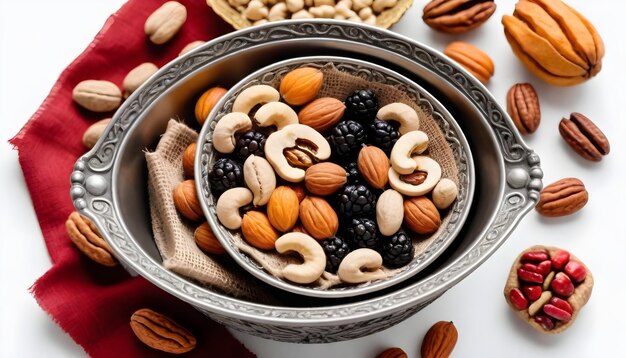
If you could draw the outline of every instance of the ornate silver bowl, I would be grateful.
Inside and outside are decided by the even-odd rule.
[[[469,145],[461,129],[451,115],[438,101],[415,82],[388,69],[365,61],[333,56],[313,56],[293,58],[264,67],[244,78],[231,88],[208,117],[199,135],[196,158],[196,184],[202,208],[214,232],[227,251],[241,266],[256,277],[273,286],[292,292],[309,296],[330,298],[349,297],[370,293],[392,286],[417,274],[438,257],[452,242],[461,230],[469,212],[474,193],[474,172],[473,161]],[[227,229],[218,221],[215,206],[218,199],[211,193],[208,175],[212,166],[219,156],[212,146],[213,131],[217,122],[225,115],[231,112],[236,97],[244,90],[257,84],[275,86],[278,80],[293,69],[304,66],[322,69],[329,63],[337,70],[372,82],[393,87],[403,93],[427,115],[435,121],[452,153],[458,171],[459,193],[456,201],[446,212],[441,228],[429,238],[419,238],[422,242],[412,261],[389,278],[358,285],[341,285],[325,288],[309,285],[299,285],[274,276],[265,270],[260,262],[237,247],[242,234]]]
[[[159,287],[193,306],[213,319],[234,329],[269,339],[293,342],[331,342],[356,338],[388,328],[413,315],[468,275],[485,261],[506,239],[522,217],[535,206],[542,185],[539,158],[523,141],[503,109],[479,81],[439,52],[410,39],[383,29],[338,21],[308,21],[279,22],[237,31],[211,41],[165,66],[124,102],[95,147],[78,160],[71,175],[71,197],[77,210],[94,221],[118,257],[128,270],[141,275]],[[457,120],[469,143],[473,154],[476,176],[475,196],[466,224],[449,248],[425,270],[395,286],[357,299],[313,299],[281,292],[286,303],[279,305],[260,304],[220,294],[165,269],[153,238],[148,203],[146,164],[143,149],[155,147],[171,116],[192,117],[193,101],[210,84],[230,85],[257,69],[280,60],[307,55],[337,55],[366,60],[391,69],[416,81],[439,100]]]

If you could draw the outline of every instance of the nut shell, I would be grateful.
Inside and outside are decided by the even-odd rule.
[[[297,194],[294,190],[287,186],[279,186],[272,193],[267,204],[267,215],[269,220],[273,227],[282,232],[287,232],[293,228],[297,221],[299,216],[299,202]]]
[[[528,83],[518,83],[511,87],[507,94],[507,111],[516,126],[521,134],[531,134],[536,131],[540,123],[541,115],[539,101],[537,94],[533,86]]]
[[[372,187],[378,189],[384,189],[389,179],[388,173],[390,164],[386,154],[380,148],[373,146],[367,146],[360,150],[357,163],[358,165],[359,172],[364,180]]]
[[[552,217],[558,217],[573,214],[584,207],[588,200],[588,194],[582,181],[576,178],[564,178],[553,183],[547,186],[541,191],[539,201],[535,208],[541,215]]]
[[[559,131],[562,137],[571,148],[578,154],[584,158],[591,161],[600,161],[604,155],[607,155],[610,151],[609,141],[601,130],[587,117],[579,113],[575,112],[571,114],[569,119],[563,118],[559,124]]]
[[[310,126],[319,132],[323,132],[337,124],[343,116],[346,107],[345,107],[344,103],[335,98],[327,97],[319,98],[309,103],[298,113],[299,123]]]
[[[102,265],[111,267],[116,266],[118,262],[113,254],[112,250],[106,241],[102,237],[97,228],[90,220],[75,211],[70,214],[66,222],[66,229],[69,237],[79,250],[92,260]]]
[[[300,203],[299,216],[301,222],[307,232],[313,237],[318,240],[323,240],[335,235],[339,226],[337,214],[336,213],[327,201],[319,197],[312,196],[308,196]]]
[[[279,91],[282,97],[288,104],[296,106],[305,104],[314,99],[322,87],[323,83],[323,75],[321,71],[317,69],[308,67],[304,67],[289,71],[281,81]]]
[[[192,333],[168,317],[152,310],[143,308],[133,313],[130,320],[130,325],[137,338],[150,347],[167,353],[180,354],[188,352],[195,348],[196,344],[196,338]]]
[[[89,149],[93,148],[101,136],[108,125],[112,118],[106,118],[92,124],[84,133],[82,140],[85,148]]]
[[[340,189],[347,181],[347,173],[342,167],[336,164],[328,162],[324,162],[322,163],[316,164],[310,167],[306,170],[304,180],[306,188],[311,194],[322,196],[330,195]]]
[[[173,201],[176,208],[182,216],[192,221],[199,221],[204,218],[204,215],[197,197],[195,182],[191,180],[186,180],[178,184],[173,191]]]
[[[257,211],[250,211],[243,215],[241,228],[245,241],[253,247],[263,250],[270,250],[274,248],[275,242],[279,236],[278,232],[272,226],[268,218],[264,213]]]
[[[439,212],[431,200],[423,196],[419,196],[417,197],[413,197],[404,201],[404,223],[410,230],[420,234],[430,234],[435,232],[441,226],[441,220]]]
[[[496,9],[496,3],[492,0],[487,1],[483,0],[479,1],[471,0],[433,0],[426,5],[423,10],[423,19],[426,24],[435,30],[448,33],[463,33],[473,29],[481,25],[491,17]]]
[[[494,64],[490,57],[483,51],[468,43],[460,41],[456,41],[451,43],[445,48],[444,53],[457,62],[472,74],[485,85],[494,74]]]

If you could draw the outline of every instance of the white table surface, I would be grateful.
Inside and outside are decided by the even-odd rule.
[[[426,0],[418,0],[393,30],[439,49],[456,38],[468,41],[491,54],[496,66],[496,73],[487,87],[503,104],[506,92],[513,83],[529,81],[535,86],[541,99],[542,123],[537,133],[526,140],[540,156],[546,184],[564,177],[579,177],[586,185],[591,199],[581,212],[566,218],[546,219],[533,212],[529,213],[505,243],[487,262],[429,306],[397,326],[370,336],[348,342],[308,345],[288,344],[237,334],[243,343],[260,357],[373,357],[385,347],[400,346],[412,357],[419,357],[419,346],[423,336],[433,322],[452,319],[459,330],[459,339],[453,357],[581,357],[626,356],[626,284],[626,235],[623,230],[625,217],[626,187],[626,150],[622,136],[626,135],[626,119],[624,115],[626,47],[625,2],[609,0],[572,0],[568,2],[593,22],[605,40],[607,51],[600,75],[585,84],[570,88],[557,88],[542,83],[525,70],[512,53],[504,37],[500,17],[513,12],[514,0],[498,1],[498,10],[484,26],[468,34],[457,36],[440,34],[430,30],[420,19]],[[0,147],[0,231],[0,357],[81,357],[85,353],[39,308],[27,288],[51,266],[17,159],[17,153],[5,142],[18,132],[46,96],[60,73],[89,43],[109,15],[118,9],[124,0],[98,0],[16,1],[0,0],[0,138],[5,144]],[[594,273],[596,281],[591,299],[570,330],[556,336],[538,334],[517,318],[507,306],[501,292],[512,261],[520,251],[534,244],[556,245],[569,250],[584,261]],[[601,163],[591,163],[577,157],[564,143],[557,132],[558,121],[573,111],[584,113],[594,120],[611,140],[611,152]]]

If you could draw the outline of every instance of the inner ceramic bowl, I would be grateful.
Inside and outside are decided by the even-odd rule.
[[[391,286],[409,278],[423,270],[451,244],[461,229],[468,215],[474,192],[474,167],[469,145],[457,123],[442,105],[419,85],[405,77],[383,67],[368,62],[345,58],[324,56],[295,58],[280,62],[258,70],[234,85],[217,105],[207,119],[199,136],[196,158],[196,185],[203,210],[215,234],[231,256],[245,269],[258,278],[276,287],[299,294],[320,297],[341,297],[354,296],[372,292]],[[409,263],[400,267],[383,266],[382,271],[386,278],[355,284],[346,284],[336,275],[327,271],[312,284],[298,284],[285,279],[280,272],[289,264],[299,265],[302,261],[295,255],[282,255],[273,250],[259,250],[249,244],[239,230],[229,230],[220,223],[216,211],[217,196],[212,193],[209,175],[217,158],[234,158],[243,165],[243,160],[230,155],[221,154],[214,149],[212,140],[216,123],[231,112],[236,98],[245,90],[257,85],[268,85],[278,90],[281,79],[292,70],[304,67],[319,69],[324,77],[324,84],[316,98],[330,97],[342,100],[357,89],[370,88],[378,95],[381,107],[394,102],[404,102],[413,107],[418,114],[420,127],[429,137],[428,156],[441,163],[442,177],[452,179],[460,190],[457,198],[451,206],[440,211],[441,224],[435,233],[421,235],[405,230],[412,240],[414,252]],[[336,235],[350,241],[345,229],[350,220],[339,212],[340,229]],[[335,153],[328,161],[344,166],[353,159],[339,158]],[[337,193],[324,197],[331,204]],[[383,191],[370,188],[377,197]],[[380,241],[391,240],[378,233]],[[279,182],[276,186],[288,184],[278,177]]]

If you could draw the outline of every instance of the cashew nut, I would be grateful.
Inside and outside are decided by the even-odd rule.
[[[262,20],[258,20],[253,22],[253,26],[261,25],[269,22],[268,21],[267,19],[260,19]]]
[[[380,233],[385,236],[390,236],[396,233],[401,227],[404,215],[403,197],[400,193],[392,189],[388,189],[381,194],[378,199],[376,205],[376,220]]]
[[[282,254],[288,251],[296,251],[303,259],[303,264],[289,264],[283,269],[282,274],[285,278],[293,282],[304,284],[312,283],[321,277],[324,271],[326,264],[326,257],[323,249],[319,243],[309,235],[298,232],[293,232],[282,235],[275,243],[276,251]]]
[[[313,0],[304,0],[305,6],[308,8],[312,7],[314,4],[313,5]]]
[[[441,210],[448,208],[457,197],[458,193],[458,188],[456,184],[450,179],[446,178],[442,178],[433,189],[432,196],[433,202],[436,207]]]
[[[350,5],[352,5],[348,2],[344,1],[340,1],[335,7],[335,18],[338,16],[342,16],[346,19],[353,16],[358,16],[355,12],[351,10]]]
[[[290,124],[279,130],[270,134],[266,141],[264,149],[266,157],[278,175],[282,178],[290,182],[299,182],[304,179],[305,171],[302,167],[296,167],[291,164],[297,165],[297,163],[289,162],[284,152],[295,151],[300,155],[305,156],[308,162],[316,162],[330,158],[331,152],[330,145],[322,135],[314,129],[308,126],[300,124]]]
[[[309,12],[316,18],[331,18],[335,15],[335,10],[333,6],[329,5],[322,5],[318,7],[313,7],[309,8]]]
[[[339,277],[343,282],[350,283],[361,283],[374,280],[387,278],[387,274],[380,269],[382,265],[382,258],[380,254],[374,250],[366,248],[362,248],[351,252],[341,261],[337,273]]]
[[[403,103],[396,102],[386,105],[379,109],[377,114],[377,118],[386,121],[395,121],[400,124],[399,131],[402,135],[419,129],[420,123],[419,118],[415,110],[409,106]]]
[[[370,25],[376,25],[377,21],[377,19],[376,15],[372,15],[365,19],[363,19],[363,23]]]
[[[364,20],[370,17],[373,13],[372,9],[369,7],[364,7],[366,8],[362,8],[358,13],[359,17]]]
[[[372,6],[372,10],[373,8],[374,12],[379,13],[388,8],[390,8],[394,6],[398,3],[398,0],[374,0]]]
[[[304,8],[304,0],[286,0],[286,2],[287,10],[292,13],[296,13]]]
[[[298,124],[298,114],[288,105],[281,102],[270,102],[260,107],[255,114],[254,117],[255,122],[261,127],[266,127],[274,125],[279,130],[290,124]]]
[[[224,153],[230,153],[234,151],[236,142],[235,135],[238,132],[248,130],[252,128],[252,122],[247,114],[239,112],[232,112],[225,115],[216,123],[212,138],[213,147],[219,152]]]
[[[313,0],[314,5],[315,7],[319,7],[325,5],[333,6],[335,5],[335,1],[333,0]]]
[[[250,155],[245,161],[243,167],[244,180],[249,189],[253,192],[254,197],[253,204],[256,206],[261,206],[267,204],[272,193],[276,187],[276,179],[273,168],[265,158],[253,155]]]
[[[360,23],[362,22],[362,20],[359,16],[355,14],[355,16],[353,16],[347,19],[349,21]]]
[[[335,14],[333,18],[333,19],[340,20],[346,20],[346,17],[343,15],[339,14]]]
[[[261,1],[257,0],[253,0],[248,3],[248,5],[242,14],[250,20],[257,21],[268,17],[268,9]]]
[[[421,154],[427,149],[429,141],[427,134],[421,131],[411,131],[401,136],[393,146],[390,156],[390,161],[393,168],[398,174],[410,174],[414,172],[416,167],[416,163],[412,158],[412,154]]]
[[[228,2],[232,7],[237,8],[242,6],[246,6],[249,2],[251,0],[228,0]]]
[[[256,85],[245,89],[238,95],[233,104],[232,112],[242,112],[248,114],[252,108],[257,105],[272,102],[277,102],[280,98],[280,94],[276,89],[268,85]]]
[[[355,11],[359,11],[364,8],[372,6],[373,0],[353,0],[352,9]]]
[[[273,5],[277,4],[278,0],[260,0],[267,6],[273,6]]]
[[[282,2],[278,3],[271,7],[269,11],[268,18],[269,21],[274,21],[286,19],[287,13],[287,7],[286,3]]]
[[[301,10],[296,12],[292,14],[291,18],[294,19],[300,19],[313,18],[313,14],[312,16],[307,10],[303,9]]]
[[[409,179],[404,176],[402,176],[391,167],[389,171],[389,183],[392,188],[405,195],[410,196],[417,196],[424,195],[431,191],[439,181],[442,174],[440,165],[434,160],[426,156],[415,156],[412,159],[415,163],[416,170],[415,174],[421,179],[415,179],[416,183],[411,183]]]
[[[242,218],[239,212],[240,208],[252,202],[253,198],[252,192],[246,188],[240,187],[232,188],[224,192],[219,198],[216,205],[216,212],[218,219],[222,225],[231,230],[236,230],[240,228],[242,223]]]

